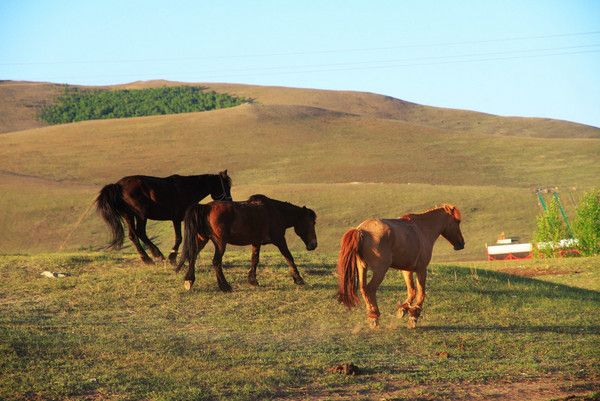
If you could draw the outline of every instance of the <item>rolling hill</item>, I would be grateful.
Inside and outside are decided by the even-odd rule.
[[[207,112],[95,121],[44,127],[35,118],[35,109],[49,103],[61,89],[55,84],[0,82],[0,88],[0,151],[0,253],[50,252],[60,250],[95,249],[104,244],[108,232],[96,215],[86,212],[101,186],[132,174],[165,175],[206,173],[228,168],[234,181],[233,196],[239,200],[258,192],[312,207],[317,211],[320,251],[335,254],[339,238],[346,229],[371,216],[395,217],[409,211],[418,211],[443,202],[453,202],[463,210],[467,248],[462,253],[453,253],[450,246],[441,242],[436,251],[436,259],[482,259],[484,242],[493,241],[499,232],[530,238],[537,208],[532,188],[556,186],[577,196],[600,182],[600,129],[559,120],[496,116],[468,111],[434,108],[374,94],[227,84],[197,84],[212,90],[252,98],[255,103]],[[172,237],[170,223],[153,223],[148,227],[163,248],[171,247]],[[138,88],[182,83],[151,81],[114,86],[120,88]],[[299,242],[289,237],[298,250]]]

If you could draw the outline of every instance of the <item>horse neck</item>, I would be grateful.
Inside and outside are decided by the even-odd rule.
[[[279,210],[283,221],[282,221],[286,228],[289,228],[295,226],[300,218],[302,208],[299,207],[287,202],[275,201],[274,203],[276,208]]]
[[[216,185],[220,185],[219,178],[217,175],[209,174],[200,175],[192,176],[194,183],[192,187],[192,191],[198,200],[202,199],[209,195],[214,190]]]
[[[415,214],[411,215],[411,219],[420,229],[426,237],[433,244],[441,234],[445,227],[447,222],[447,213],[441,209],[436,209],[420,214]]]

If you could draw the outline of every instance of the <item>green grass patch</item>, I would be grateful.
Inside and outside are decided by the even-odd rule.
[[[57,97],[53,105],[43,108],[39,118],[49,124],[59,124],[90,120],[135,117],[204,111],[237,106],[250,100],[223,93],[204,92],[202,87],[186,86],[177,86],[175,87],[166,87],[139,89],[125,89],[115,90],[66,88],[63,94]]]
[[[168,265],[142,266],[133,255],[87,253],[0,257],[0,398],[15,399],[27,397],[49,399],[97,397],[104,399],[267,399],[275,397],[309,398],[343,392],[350,398],[392,392],[410,386],[526,380],[551,375],[559,380],[598,379],[600,327],[598,286],[600,257],[551,261],[572,274],[579,268],[594,272],[586,283],[555,282],[550,276],[520,277],[492,270],[514,265],[485,263],[432,265],[428,279],[428,293],[420,328],[411,330],[393,316],[395,303],[404,295],[404,284],[400,272],[390,270],[378,293],[382,315],[382,327],[375,332],[367,328],[363,307],[348,312],[335,301],[334,254],[299,252],[296,258],[308,285],[302,287],[294,286],[281,255],[265,252],[257,277],[262,286],[255,288],[245,283],[249,253],[232,250],[225,253],[225,272],[235,291],[231,294],[221,294],[208,267],[212,252],[208,248],[201,256],[195,289],[186,293],[182,287],[183,276],[174,274]],[[326,372],[331,365],[352,361],[364,370],[364,375],[347,376]],[[50,280],[39,275],[44,270],[69,272],[73,276]],[[545,261],[532,261],[528,267],[543,269]],[[448,358],[438,356],[447,351]]]

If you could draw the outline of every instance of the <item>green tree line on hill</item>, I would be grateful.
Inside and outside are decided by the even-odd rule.
[[[251,100],[226,94],[212,92],[204,92],[201,87],[185,86],[127,90],[104,90],[100,89],[88,90],[69,88],[57,98],[54,104],[43,109],[40,115],[41,119],[50,124],[57,124],[99,119],[122,118],[204,111],[236,106]]]

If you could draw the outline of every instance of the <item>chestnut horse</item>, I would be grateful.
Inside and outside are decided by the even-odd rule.
[[[253,195],[245,202],[211,202],[205,205],[195,205],[189,208],[184,219],[185,229],[182,255],[175,271],[180,270],[186,261],[190,261],[184,280],[184,288],[190,290],[195,280],[195,264],[198,253],[203,249],[209,240],[213,243],[215,250],[213,260],[213,265],[219,288],[225,292],[231,291],[231,287],[225,278],[222,269],[222,258],[227,244],[238,245],[252,245],[251,267],[248,273],[249,284],[257,285],[256,272],[261,245],[272,244],[277,247],[288,263],[294,282],[300,285],[304,283],[286,243],[285,234],[287,228],[293,227],[295,232],[302,240],[309,252],[317,247],[317,239],[315,230],[316,216],[314,210],[269,198],[263,195]]]
[[[380,314],[377,304],[376,291],[390,267],[401,270],[407,286],[407,299],[402,303],[398,303],[398,316],[402,317],[409,313],[408,328],[414,328],[420,315],[425,295],[425,285],[427,274],[427,267],[431,259],[434,244],[440,234],[453,245],[455,250],[463,250],[465,243],[460,228],[461,215],[458,209],[451,205],[446,204],[419,214],[408,214],[399,219],[369,219],[363,222],[356,228],[348,230],[342,237],[337,266],[338,277],[339,301],[349,308],[356,306],[359,300],[356,291],[358,286],[365,301],[369,322],[372,327],[377,327]],[[417,290],[415,291],[412,272],[416,272],[417,280]],[[367,269],[371,269],[373,278],[367,283]]]
[[[146,226],[147,220],[171,220],[175,231],[175,243],[169,255],[169,261],[175,265],[178,248],[182,240],[181,233],[181,223],[188,207],[197,203],[210,194],[213,199],[224,200],[231,200],[231,180],[226,170],[216,174],[210,174],[190,176],[173,175],[165,178],[138,175],[125,177],[113,184],[109,184],[102,188],[96,200],[97,209],[111,230],[113,238],[108,247],[119,248],[123,245],[124,233],[121,219],[125,219],[129,232],[129,238],[134,245],[143,262],[152,264],[153,262],[139,242],[140,238],[146,245],[154,257],[164,261],[164,256],[155,244],[151,242],[146,233]]]

